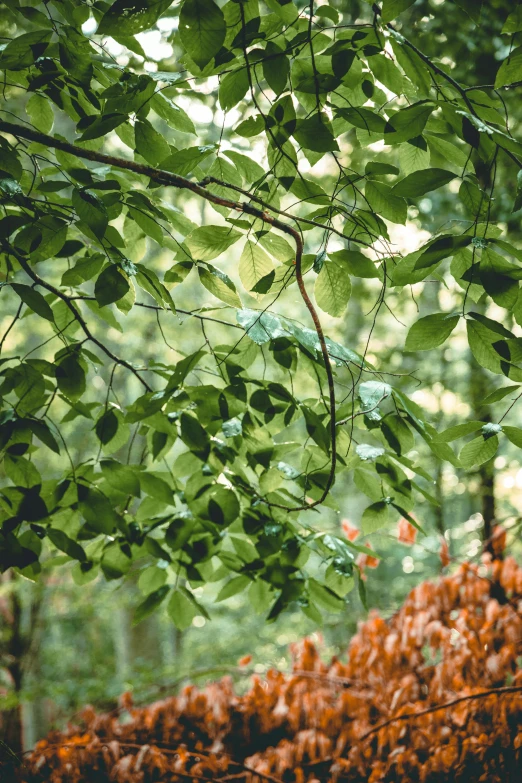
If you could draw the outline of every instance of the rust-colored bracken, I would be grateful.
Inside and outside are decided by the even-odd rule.
[[[253,676],[251,687],[245,695],[237,695],[228,677],[199,689],[190,684],[179,694],[144,707],[135,708],[129,695],[123,697],[120,713],[98,714],[91,708],[84,709],[81,726],[72,726],[64,733],[55,732],[39,742],[18,773],[23,783],[142,783],[190,781],[242,781],[246,783],[324,783],[392,781],[398,783],[440,783],[452,781],[503,783],[522,780],[522,570],[511,556],[480,565],[463,564],[453,574],[417,586],[389,622],[373,613],[351,641],[345,662],[335,659],[326,665],[309,639],[295,647],[292,674],[271,670],[264,678]]]

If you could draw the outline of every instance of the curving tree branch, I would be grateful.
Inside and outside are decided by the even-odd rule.
[[[22,138],[57,149],[77,157],[130,171],[146,176],[161,185],[187,190],[210,202],[220,206],[256,217],[291,237],[294,241],[296,253],[295,266],[296,279],[301,296],[311,317],[318,337],[326,373],[329,393],[331,460],[329,475],[321,497],[313,502],[292,507],[281,504],[269,504],[288,511],[298,511],[312,508],[322,503],[327,496],[334,482],[337,459],[336,447],[335,388],[331,361],[319,316],[307,292],[302,271],[303,240],[299,231],[265,211],[245,202],[239,202],[220,197],[208,190],[205,186],[178,175],[147,165],[86,149],[24,126],[0,120],[0,132],[7,133],[17,138]],[[151,392],[152,390],[131,365],[116,357],[91,334],[84,320],[67,296],[50,284],[41,279],[29,266],[25,258],[2,243],[5,250],[12,253],[29,276],[37,283],[61,298],[65,302],[80,324],[88,338],[104,351],[112,360],[130,369]]]

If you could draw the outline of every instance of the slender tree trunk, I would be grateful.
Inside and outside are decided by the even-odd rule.
[[[438,506],[435,507],[434,511],[436,528],[439,534],[444,535],[446,528],[444,514],[444,496],[442,483],[443,481],[443,471],[442,466],[439,461],[436,466],[435,477],[435,497],[438,502]]]
[[[436,395],[438,411],[435,422],[437,429],[443,426],[444,417],[441,397],[446,386],[448,363],[444,355],[444,347],[437,353],[437,357],[433,356],[433,362],[438,361],[432,365],[431,381],[434,386],[436,381],[440,382],[440,392]],[[434,462],[434,496],[438,503],[434,510],[434,520],[437,531],[440,535],[444,535],[446,528],[444,513],[444,503],[443,480],[444,473],[442,464],[437,458]],[[431,282],[425,288],[421,299],[419,317],[443,310],[440,304],[440,282]]]
[[[480,485],[480,503],[483,520],[482,537],[484,542],[490,541],[492,535],[496,513],[495,502],[495,485],[494,460],[489,460],[488,462],[480,466],[478,470]],[[471,359],[470,373],[471,389],[470,389],[475,419],[487,423],[491,423],[491,416],[490,409],[481,403],[487,394],[488,377],[485,371],[475,360]],[[480,186],[486,191],[491,187],[492,179],[492,166],[477,160],[475,167]],[[481,302],[473,309],[484,314],[488,306]],[[492,546],[487,546],[486,549],[495,557]]]
[[[4,712],[0,720],[0,738],[16,755],[23,750],[23,730],[21,700],[22,682],[23,678],[22,669],[22,662],[24,651],[24,643],[22,633],[22,606],[15,574],[11,571],[3,575],[2,579],[3,583],[8,585],[7,607],[4,614],[7,630],[7,638],[5,646],[7,661],[7,671],[9,676],[12,696],[15,701],[12,707]]]
[[[41,644],[44,630],[41,616],[44,603],[45,581],[41,578],[35,585],[24,585],[23,600],[22,630],[25,643],[25,647],[23,663],[23,680],[24,690],[29,689],[31,693],[29,698],[25,697],[22,706],[22,715],[24,746],[24,751],[33,748],[37,740],[46,733],[47,727],[44,717],[43,702],[40,694],[41,684]]]
[[[479,481],[479,493],[480,511],[483,517],[482,538],[484,542],[491,540],[496,514],[495,489],[495,477],[494,460],[490,460],[478,468],[477,473]],[[470,368],[470,396],[473,408],[473,418],[484,423],[491,423],[491,416],[489,408],[481,403],[487,394],[487,386],[488,380],[485,372],[472,358]],[[491,547],[486,548],[493,553]]]
[[[132,670],[130,650],[130,620],[128,610],[124,607],[118,607],[114,614],[114,621],[112,625],[113,633],[113,641],[115,653],[116,669],[116,675],[121,688],[123,691],[126,682],[130,680]]]
[[[182,632],[174,626],[172,622],[167,623],[158,621],[158,629],[161,640],[161,648],[163,663],[165,669],[178,671],[180,667],[182,648]]]

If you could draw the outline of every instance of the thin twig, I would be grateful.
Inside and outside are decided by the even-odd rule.
[[[121,359],[114,354],[90,332],[90,330],[81,314],[70,300],[70,298],[57,288],[51,284],[39,277],[29,265],[24,256],[18,252],[8,244],[0,239],[0,244],[5,253],[12,255],[15,258],[26,273],[36,284],[45,288],[63,301],[69,309],[82,328],[87,338],[92,342],[110,358],[116,363],[121,365],[133,373],[149,392],[152,391],[152,387],[141,377],[136,369],[124,359]]]

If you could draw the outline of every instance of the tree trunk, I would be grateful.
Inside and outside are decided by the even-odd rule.
[[[124,690],[126,683],[130,681],[132,670],[130,644],[130,618],[126,607],[120,606],[115,611],[112,625],[116,667],[116,676],[121,689]]]
[[[8,585],[7,604],[4,614],[7,638],[5,645],[7,661],[7,671],[9,676],[11,689],[9,694],[13,700],[12,706],[2,714],[0,721],[0,738],[14,754],[19,754],[23,749],[23,730],[21,700],[22,682],[22,662],[24,651],[24,645],[22,633],[22,608],[19,591],[15,575],[12,571],[3,575],[2,582]]]
[[[489,460],[478,468],[477,473],[479,481],[479,493],[480,511],[483,517],[482,538],[484,542],[490,541],[493,531],[496,514],[495,491],[495,477],[494,460]],[[488,379],[484,370],[472,358],[470,368],[470,393],[473,409],[473,418],[486,424],[491,422],[491,416],[489,408],[481,403],[487,394]],[[486,550],[494,554],[491,545],[486,545]]]

